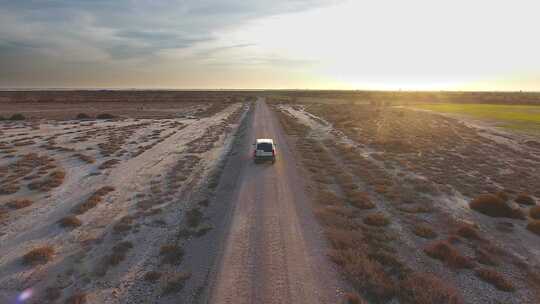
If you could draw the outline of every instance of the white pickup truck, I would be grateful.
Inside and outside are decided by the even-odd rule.
[[[276,157],[276,146],[273,140],[271,139],[256,139],[256,143],[254,144],[255,148],[253,154],[255,164],[256,163],[266,160],[272,161],[272,163],[275,163]]]

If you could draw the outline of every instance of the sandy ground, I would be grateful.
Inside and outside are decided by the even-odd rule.
[[[228,152],[240,121],[237,117],[248,109],[240,103],[232,103],[219,108],[215,113],[202,113],[210,104],[189,104],[172,111],[177,118],[161,119],[132,119],[85,121],[57,121],[7,122],[2,125],[2,145],[0,165],[3,169],[2,186],[16,182],[20,187],[17,192],[0,195],[0,207],[8,213],[0,219],[0,303],[10,303],[25,290],[34,294],[29,301],[44,303],[47,288],[61,290],[60,300],[78,293],[85,293],[88,303],[143,303],[166,302],[174,299],[174,295],[163,295],[162,288],[171,273],[184,271],[185,267],[160,263],[160,246],[167,244],[182,245],[185,241],[178,239],[178,232],[184,222],[185,210],[206,197],[208,179]],[[28,182],[25,178],[35,173],[35,169],[24,175],[10,178],[18,172],[15,163],[29,153],[52,158],[52,170],[62,170],[66,174],[61,186],[45,191],[27,189]],[[63,217],[74,214],[74,210],[90,197],[92,193],[103,186],[115,187],[113,191],[105,195],[97,206],[81,214],[75,214],[83,225],[72,229],[60,227],[57,222]],[[23,265],[21,257],[30,250],[45,245],[55,248],[52,260],[45,264]],[[106,258],[114,253],[115,246],[128,241],[132,247],[117,264],[108,264]],[[8,208],[9,201],[23,198],[33,200],[33,205],[20,209]],[[141,283],[143,275],[153,270],[163,273],[162,281]],[[78,152],[92,158],[92,163],[84,162],[77,157]],[[116,164],[106,168],[100,166],[111,160],[117,160]],[[128,223],[125,230],[119,229],[121,223]]]
[[[236,187],[234,209],[218,272],[212,284],[209,303],[337,303],[342,291],[335,271],[326,259],[324,242],[320,238],[320,230],[312,215],[303,182],[296,168],[296,163],[285,136],[277,120],[264,102],[261,100],[256,103],[252,127],[247,137],[250,142],[254,142],[255,138],[272,138],[276,141],[278,149],[278,159],[275,164],[254,164],[250,156],[251,150],[241,152],[245,161],[239,183]]]

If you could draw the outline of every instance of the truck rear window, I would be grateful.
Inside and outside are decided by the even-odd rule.
[[[261,150],[265,152],[272,152],[273,148],[272,150],[272,144],[268,143],[259,143],[257,146],[257,150]]]

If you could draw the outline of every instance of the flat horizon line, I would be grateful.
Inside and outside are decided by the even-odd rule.
[[[246,91],[255,92],[278,91],[294,91],[333,92],[409,92],[407,93],[415,92],[436,93],[434,92],[465,93],[534,93],[540,93],[540,91],[526,90],[427,90],[417,89],[419,90],[389,89],[308,89],[287,89],[283,88],[279,89],[268,89],[264,88],[256,89],[223,89],[219,88],[215,89],[185,88],[186,89],[168,88],[83,88],[34,88],[28,87],[30,88],[0,88],[0,92],[27,91],[167,91],[190,92],[197,91],[202,92],[206,91],[219,92],[242,92]]]

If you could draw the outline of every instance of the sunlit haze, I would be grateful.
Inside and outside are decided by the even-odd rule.
[[[210,0],[200,1],[134,1],[130,0],[112,1],[59,0],[53,1],[0,1],[0,88],[163,88],[196,89],[350,89],[459,90],[540,90],[540,43],[537,38],[540,25],[538,1],[395,1],[385,0],[373,1],[287,0],[271,1]]]

